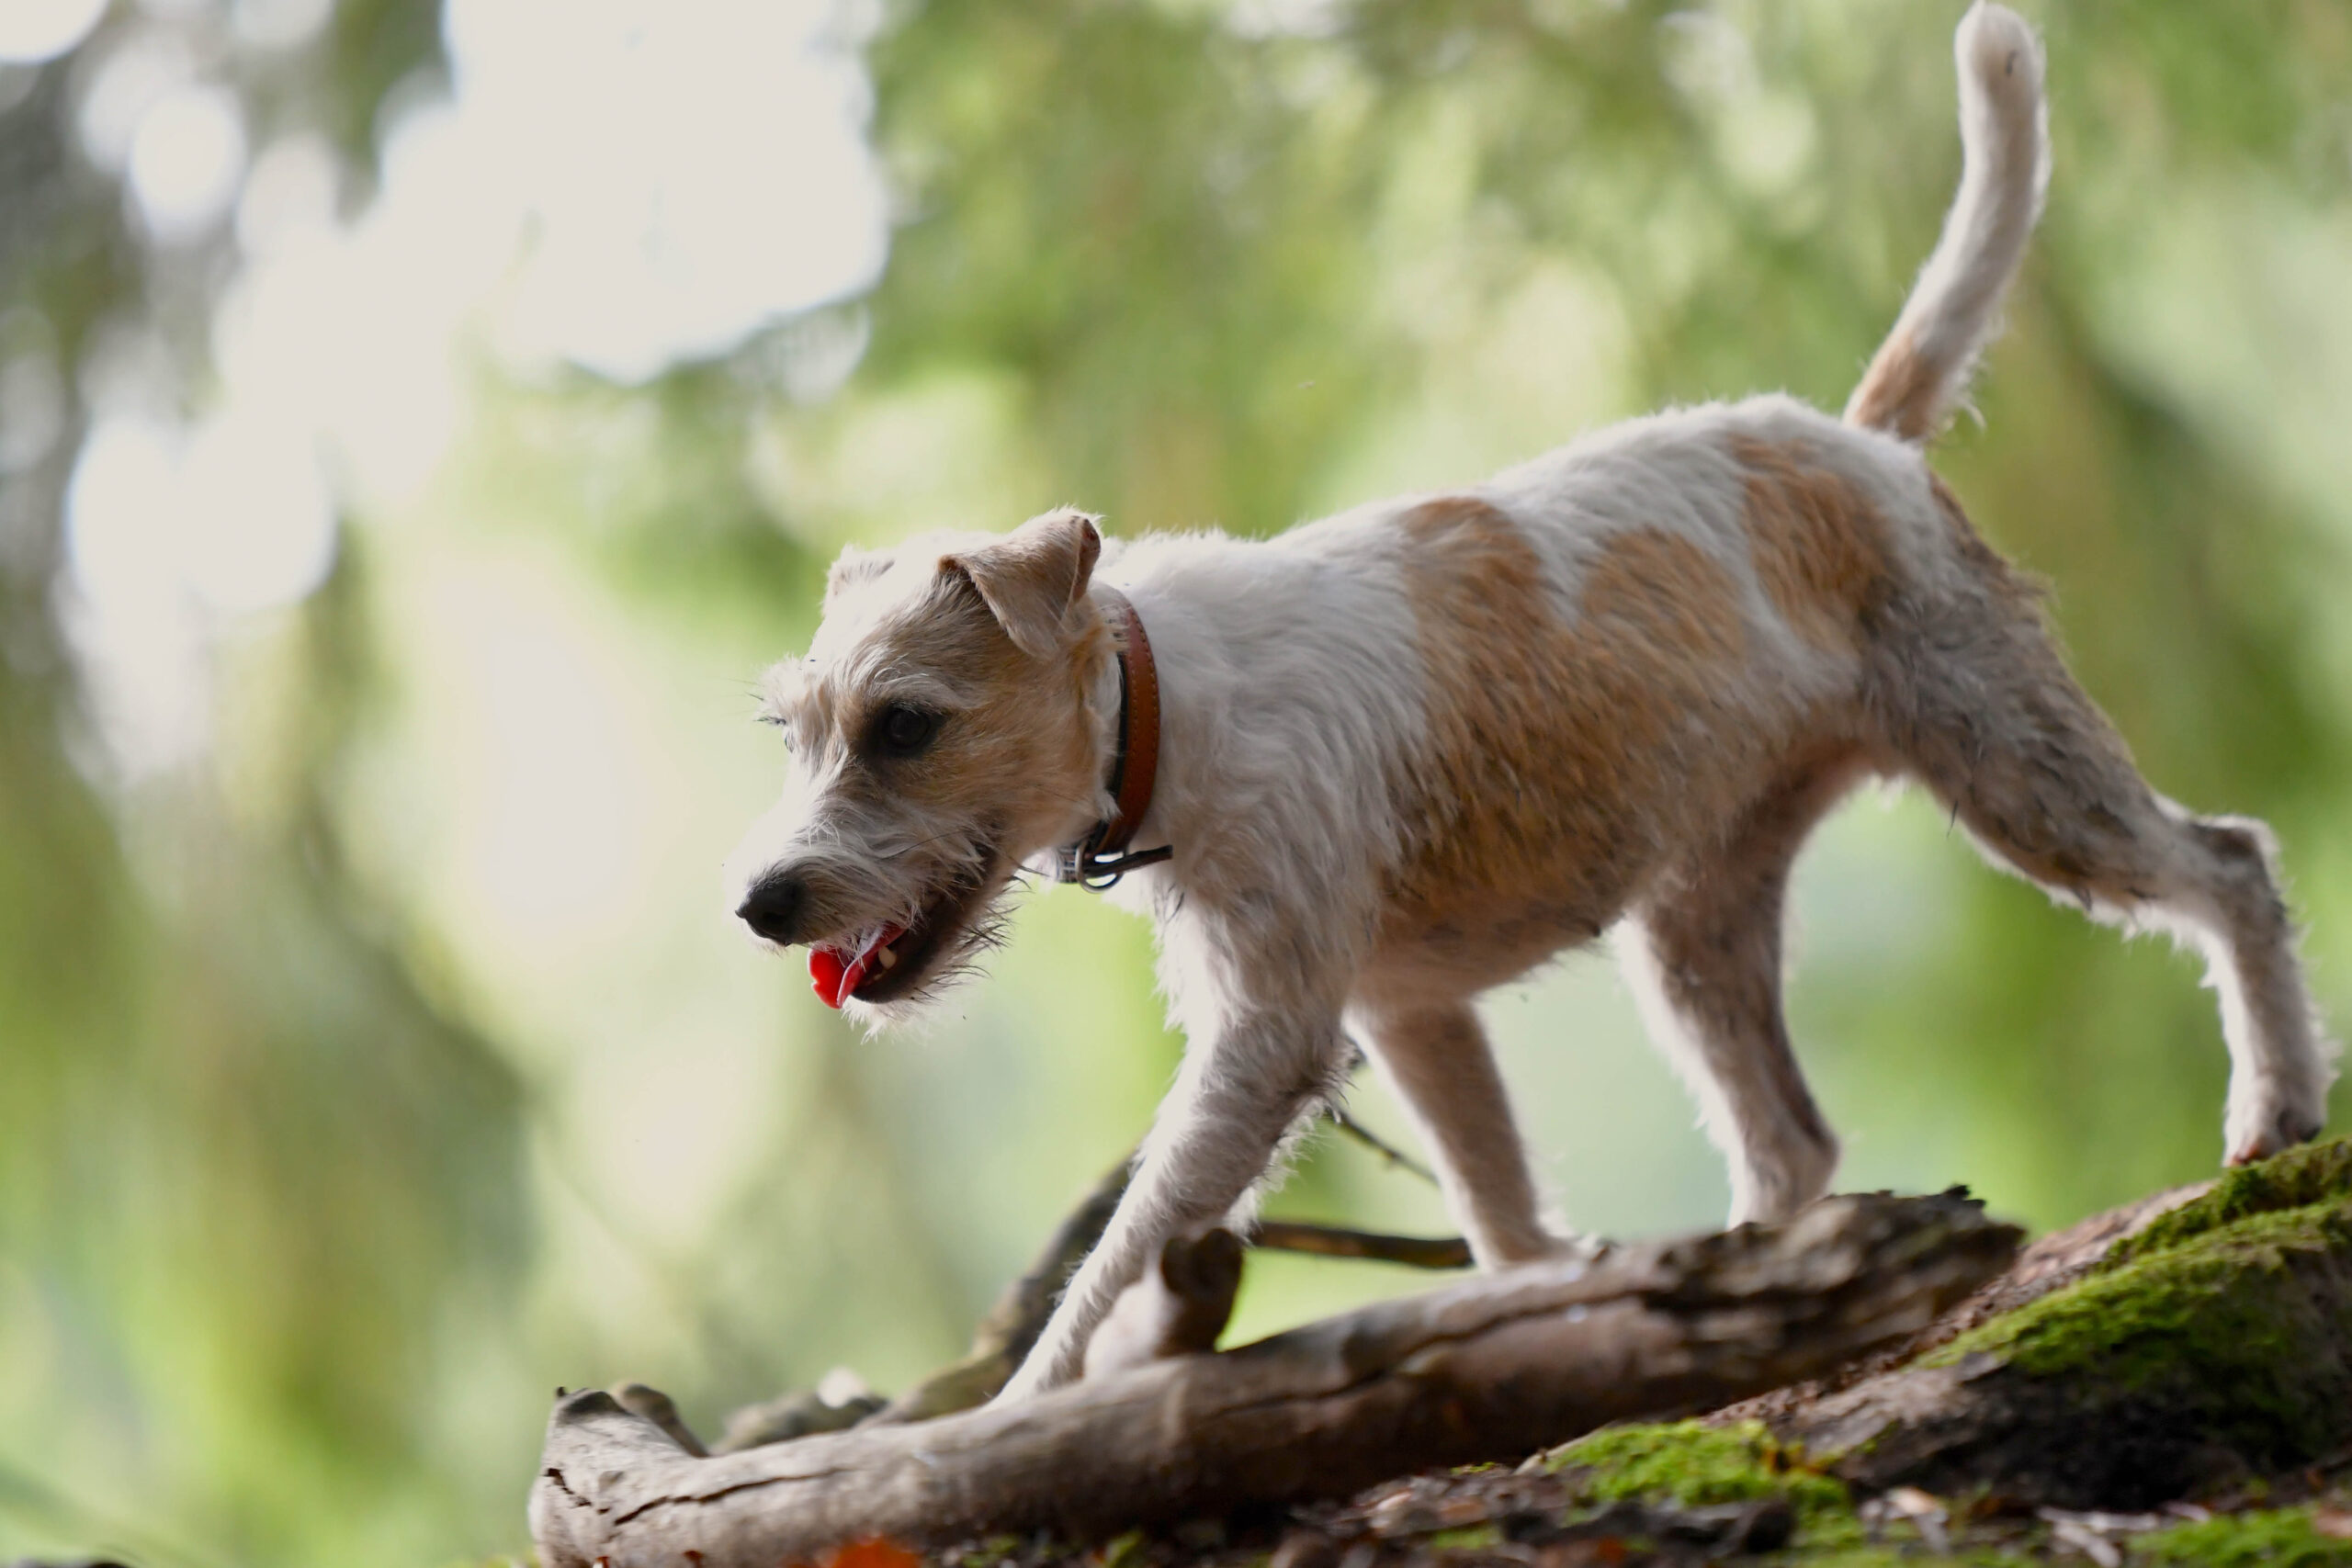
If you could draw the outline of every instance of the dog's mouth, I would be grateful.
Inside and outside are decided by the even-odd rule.
[[[957,881],[926,903],[911,923],[884,925],[841,941],[811,944],[809,964],[813,990],[828,1006],[838,1010],[850,998],[874,1005],[901,998],[915,990],[951,952],[984,901],[992,876]]]

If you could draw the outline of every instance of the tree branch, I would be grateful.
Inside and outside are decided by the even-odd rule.
[[[1340,1133],[1359,1143],[1382,1158],[1387,1166],[1404,1170],[1432,1185],[1438,1184],[1433,1171],[1389,1144],[1365,1127],[1335,1103],[1326,1106],[1324,1114]]]
[[[1413,1237],[1362,1232],[1295,1222],[1260,1220],[1250,1233],[1250,1245],[1259,1248],[1329,1257],[1384,1261],[1429,1269],[1465,1269],[1474,1262],[1467,1242],[1458,1237]]]
[[[1080,1540],[1185,1515],[1348,1493],[1376,1479],[1430,1466],[1515,1457],[1618,1419],[1705,1407],[1820,1372],[1871,1347],[1918,1330],[2009,1261],[2019,1235],[1959,1199],[1828,1199],[1787,1224],[1677,1243],[1623,1247],[1597,1262],[1531,1266],[1345,1314],[1232,1352],[1182,1357],[1078,1385],[1035,1401],[893,1427],[869,1426],[702,1460],[600,1391],[557,1403],[530,1513],[545,1568],[700,1562],[707,1568],[812,1560],[847,1542],[883,1538],[916,1547],[1043,1527]]]

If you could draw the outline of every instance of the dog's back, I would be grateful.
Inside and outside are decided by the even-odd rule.
[[[1343,756],[1351,773],[1383,775],[1386,811],[1340,810],[1337,818],[1382,840],[1363,852],[1381,867],[1379,946],[1400,987],[1419,984],[1433,962],[1483,984],[1507,978],[1565,941],[1587,941],[1620,914],[1678,847],[1721,837],[1763,777],[1898,761],[1871,727],[1871,612],[1900,595],[1954,592],[2015,603],[2007,570],[1952,520],[1918,447],[1960,401],[2030,237],[2048,179],[2041,51],[2015,14],[1980,4],[1955,34],[1965,171],[1942,235],[1904,310],[1838,422],[1784,397],[1673,412],[1621,424],[1462,491],[1369,506],[1285,535],[1254,566],[1283,584],[1274,638],[1243,661],[1253,671],[1303,656],[1313,669],[1381,672],[1361,704],[1301,701],[1295,712],[1260,714],[1265,729]],[[1393,626],[1401,615],[1416,628],[1410,649],[1348,648],[1361,625]],[[1384,722],[1335,731],[1318,715],[1369,710]],[[1278,679],[1234,700],[1284,702]],[[1261,617],[1225,628],[1228,648],[1261,628]]]
[[[1693,846],[1720,841],[1752,800],[1794,769],[1853,768],[1871,749],[1874,609],[1955,567],[1952,540],[1917,453],[1777,397],[1640,420],[1464,491],[1402,504],[1383,521],[1422,670],[1421,725],[1388,763],[1398,836],[1380,932],[1383,978],[1422,986],[1433,963],[1477,987],[1503,981],[1567,942],[1588,942],[1621,916],[1661,869]]]
[[[1400,502],[1300,536],[1299,547],[1364,547],[1363,534],[1384,535],[1415,624],[1424,700],[1419,735],[1391,761],[1398,833],[1381,931],[1382,976],[1418,986],[1434,963],[1482,985],[1507,978],[1559,944],[1598,935],[1689,845],[1723,841],[1760,793],[1828,791],[1866,766],[1902,767],[1900,739],[1884,734],[1887,686],[1915,657],[1900,641],[1920,620],[1882,614],[1891,604],[1952,596],[2035,615],[2007,567],[1983,547],[1928,474],[1919,447],[1959,403],[2030,235],[2048,177],[2041,52],[2030,29],[2007,10],[1978,5],[1955,34],[1965,169],[1942,236],[1902,314],[1849,400],[1842,424],[1784,397],[1670,412],[1615,426],[1459,493]]]
[[[2313,1019],[2258,825],[2190,817],[2142,782],[2122,742],[2064,669],[2032,587],[1983,543],[1921,450],[1961,400],[2039,211],[2047,171],[2039,45],[2014,14],[1980,4],[1957,35],[1966,170],[1940,242],[1840,421],[1777,397],[1634,420],[1464,490],[1363,507],[1259,546],[1227,546],[1234,592],[1189,592],[1139,563],[1136,594],[1173,588],[1166,620],[1205,619],[1223,659],[1205,665],[1221,761],[1219,785],[1250,776],[1222,812],[1177,817],[1186,899],[1244,911],[1221,940],[1270,942],[1264,972],[1305,997],[1340,988],[1437,1150],[1482,1259],[1533,1256],[1547,1247],[1470,1000],[1622,920],[1623,952],[1652,1030],[1690,1082],[1732,1164],[1735,1218],[1780,1215],[1824,1190],[1837,1145],[1804,1086],[1780,1015],[1781,919],[1788,869],[1810,829],[1858,778],[1879,772],[1925,784],[1996,862],[2104,919],[2167,928],[2211,956],[2236,1071],[2227,1122],[2230,1156],[2253,1158],[2319,1126],[2332,1052]]]
[[[1156,855],[1113,894],[1152,913],[1187,1057],[1114,1218],[1006,1393],[1020,1399],[1077,1375],[1088,1336],[1171,1235],[1234,1218],[1306,1111],[1334,1089],[1360,1039],[1419,1123],[1454,1212],[1482,1267],[1545,1257],[1576,1244],[1544,1221],[1475,1005],[1479,992],[1612,925],[1649,1029],[1689,1083],[1730,1167],[1734,1221],[1782,1217],[1827,1189],[1838,1143],[1807,1093],[1781,1015],[1781,925],[1789,869],[1812,826],[1866,772],[1896,773],[1927,786],[1994,861],[2105,919],[2166,930],[2208,955],[2233,1061],[2225,1151],[2245,1161],[2312,1135],[2324,1122],[2333,1053],[2312,1007],[2260,824],[2194,815],[2155,795],[2059,657],[2031,589],[1978,537],[1920,451],[1959,402],[2038,213],[2045,171],[2039,48],[2015,15],[1980,3],[1957,35],[1966,172],[1938,248],[1840,422],[1776,397],[1669,413],[1600,434],[1471,488],[1362,507],[1261,544],[1204,536],[1106,548],[1085,513],[1049,513],[1003,538],[929,539],[838,567],[821,658],[776,682],[775,716],[800,732],[816,784],[778,809],[782,853],[759,844],[741,916],[768,941],[828,942],[851,1006],[893,1008],[985,942],[985,915],[1021,863],[1085,830],[1126,787],[1131,719],[1157,712],[1148,804],[1119,818]]]

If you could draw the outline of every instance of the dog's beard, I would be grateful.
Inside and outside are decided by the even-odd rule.
[[[843,1012],[872,1028],[895,1027],[910,1023],[961,982],[982,974],[986,956],[1003,946],[1009,935],[1012,901],[1023,881],[1018,865],[1003,862],[991,866],[963,897],[969,901],[958,906],[954,929],[937,933],[933,945],[918,958],[922,969],[902,990],[893,990],[875,1000],[852,993],[844,998]],[[922,914],[919,908],[899,923],[911,930]]]
[[[873,1029],[898,1028],[915,1023],[931,1007],[961,984],[984,974],[987,956],[1006,945],[1011,927],[1011,906],[1021,879],[1009,876],[927,963],[923,973],[907,992],[878,1001],[868,1001],[852,995],[842,1011]]]
[[[1038,871],[1013,849],[1041,835],[997,817],[946,829],[852,814],[802,832],[798,857],[821,888],[828,915],[818,928],[831,933],[812,943],[811,977],[820,997],[871,1031],[909,1022],[968,976],[980,974],[988,953],[1005,943],[1015,891]]]
[[[832,900],[841,916],[826,922],[834,934],[811,942],[811,975],[820,998],[870,1023],[892,1023],[910,1015],[980,966],[982,955],[1003,942],[1010,897],[1021,867],[996,847],[1002,840],[984,826],[962,833],[933,835],[901,848],[850,855],[846,840],[836,842]]]

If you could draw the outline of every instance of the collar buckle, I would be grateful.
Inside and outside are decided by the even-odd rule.
[[[1120,707],[1117,746],[1109,787],[1115,803],[1114,816],[1098,823],[1081,840],[1054,852],[1054,880],[1077,885],[1100,892],[1115,885],[1126,872],[1171,859],[1172,845],[1128,853],[1126,846],[1149,807],[1155,784],[1159,737],[1159,693],[1155,661],[1141,618],[1125,594],[1104,583],[1098,590],[1107,599],[1119,641]]]
[[[1100,893],[1116,885],[1127,872],[1172,859],[1173,846],[1161,846],[1151,850],[1122,853],[1103,853],[1098,847],[1103,828],[1100,827],[1083,841],[1056,851],[1053,879],[1057,883],[1080,886]]]

